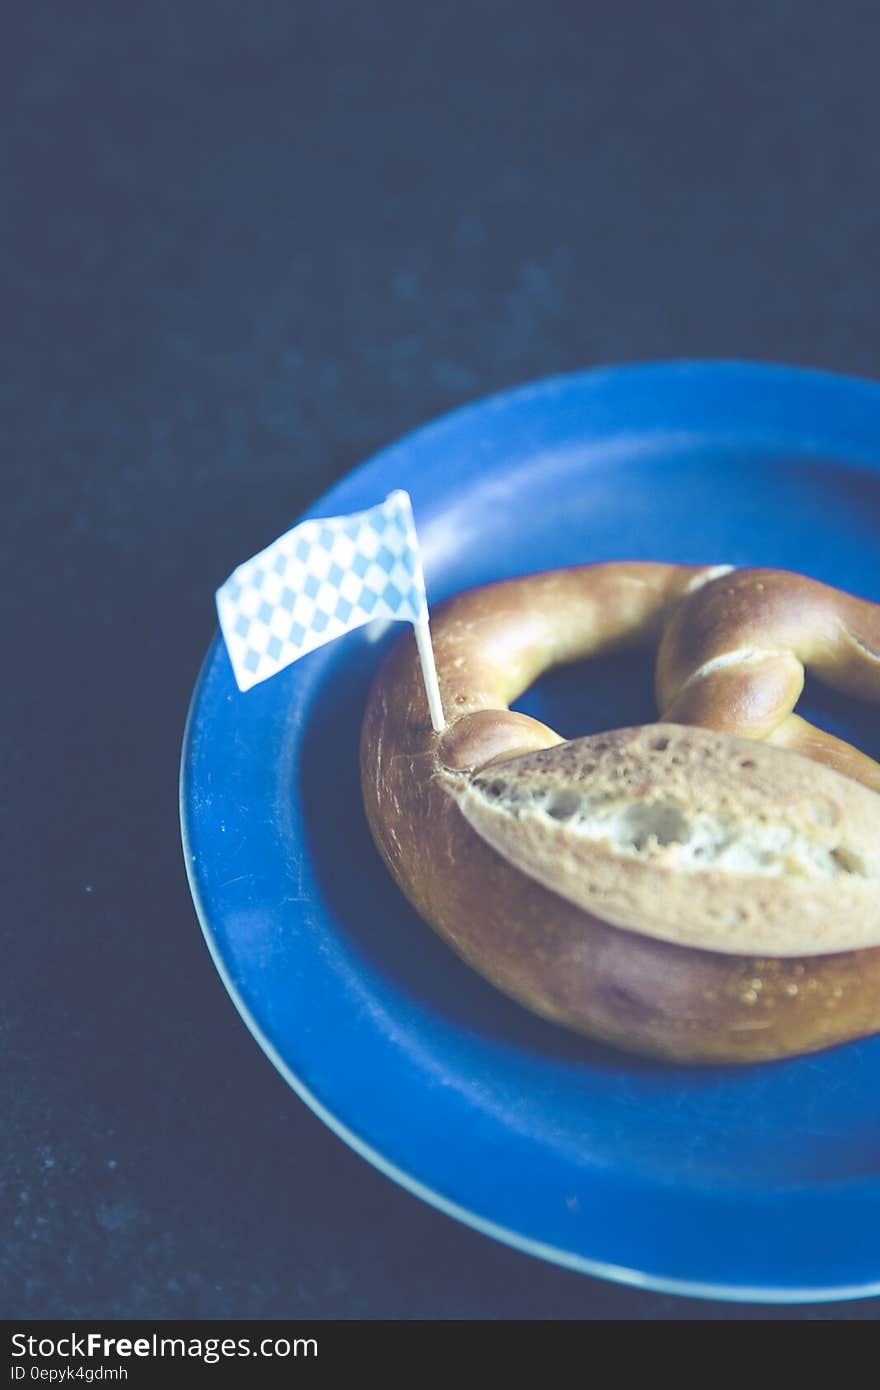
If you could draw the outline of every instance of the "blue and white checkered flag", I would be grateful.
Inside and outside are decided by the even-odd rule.
[[[427,651],[430,670],[424,671],[434,727],[443,727],[429,638],[426,593],[410,499],[406,491],[394,491],[381,504],[360,513],[303,522],[236,569],[215,595],[220,625],[239,688],[244,691],[276,674],[306,653],[376,618],[405,620],[414,623],[424,670]]]

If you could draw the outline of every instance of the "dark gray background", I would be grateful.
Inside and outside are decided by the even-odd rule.
[[[880,371],[880,168],[877,11],[874,3],[465,3],[183,0],[62,4],[18,1],[4,45],[2,191],[4,238],[3,506],[2,871],[5,894],[2,1139],[5,1218],[1,1311],[9,1316],[647,1318],[780,1316],[623,1290],[543,1265],[462,1228],[396,1188],[347,1150],[291,1094],[242,1027],[205,951],[186,889],[177,832],[177,761],[188,696],[213,627],[212,589],[232,567],[279,532],[334,479],[401,432],[462,401],[540,375],[616,360],[725,355],[787,361],[873,375]],[[874,1318],[876,1302],[783,1315]]]

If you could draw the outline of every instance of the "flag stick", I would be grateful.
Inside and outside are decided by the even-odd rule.
[[[414,623],[414,629],[432,724],[435,732],[441,732],[446,728],[429,628],[428,612],[426,607],[423,616]]]

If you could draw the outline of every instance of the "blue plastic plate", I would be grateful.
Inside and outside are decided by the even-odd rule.
[[[594,1275],[685,1294],[767,1301],[825,1300],[880,1293],[880,1037],[803,1059],[744,1068],[691,1069],[633,1059],[544,1023],[500,995],[462,964],[406,905],[373,849],[361,810],[357,739],[368,684],[395,631],[362,629],[316,652],[245,696],[238,693],[224,648],[214,642],[194,695],[183,756],[182,809],[185,853],[194,898],[213,958],[241,1014],[264,1050],[301,1097],[356,1151],[419,1196],[478,1229],[536,1255]],[[547,567],[619,557],[789,567],[880,601],[880,386],[812,372],[738,363],[638,365],[552,379],[465,408],[409,436],[353,473],[317,502],[308,515],[336,514],[370,506],[401,485],[412,493],[431,602],[470,585]],[[653,718],[649,662],[633,658],[578,667],[546,677],[520,704],[570,736]],[[811,716],[880,756],[878,712],[809,687],[803,706]]]

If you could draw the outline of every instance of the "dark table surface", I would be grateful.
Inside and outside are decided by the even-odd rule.
[[[637,1318],[780,1317],[779,1311],[731,1307],[618,1288],[543,1264],[463,1228],[396,1187],[344,1147],[288,1090],[242,1026],[205,951],[187,891],[177,830],[177,761],[190,690],[213,629],[213,586],[287,525],[333,480],[393,437],[458,403],[543,374],[628,359],[744,356],[880,375],[880,159],[876,5],[745,0],[738,3],[441,3],[275,0],[17,5],[3,53],[4,370],[2,374],[4,615],[2,871],[5,890],[2,1314],[47,1317]],[[880,1301],[782,1313],[788,1317],[874,1318]]]

